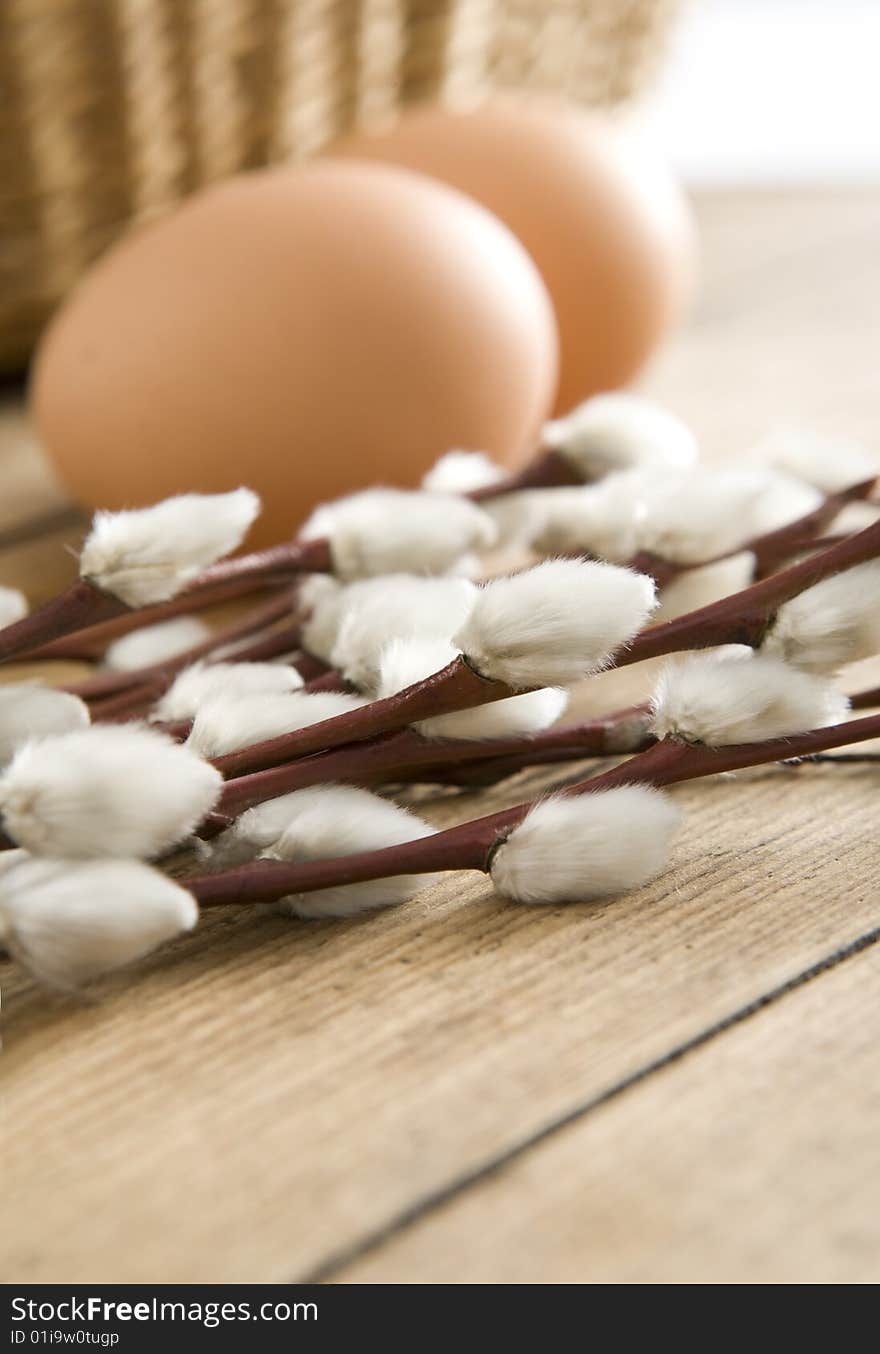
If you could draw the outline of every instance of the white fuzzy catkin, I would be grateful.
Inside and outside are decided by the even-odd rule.
[[[104,657],[104,667],[119,671],[130,671],[157,664],[174,657],[204,642],[211,633],[211,628],[195,616],[181,616],[138,629],[114,641],[108,648]]]
[[[364,851],[376,850],[432,835],[434,829],[398,805],[358,788],[330,785],[301,790],[284,797],[288,811],[288,824],[275,841],[260,852],[265,858],[298,862],[343,857]],[[290,896],[280,901],[282,909],[300,918],[344,917],[379,908],[401,904],[432,884],[437,876],[418,874],[397,876]],[[244,825],[244,833],[260,832],[251,825]]]
[[[497,483],[506,477],[506,471],[483,451],[450,450],[438,459],[422,480],[421,488],[428,492],[451,494],[464,494]]]
[[[0,628],[10,625],[26,616],[29,610],[27,599],[22,592],[16,589],[7,587],[0,587]]]
[[[134,961],[197,924],[198,910],[191,894],[159,872],[135,860],[54,860],[31,857],[22,851],[10,869],[0,874],[0,937],[13,957],[42,981],[63,989],[75,988],[96,977]]]
[[[499,550],[506,547],[515,549],[515,563],[521,562],[522,550],[530,545],[542,527],[546,505],[544,501],[545,495],[554,491],[546,489],[514,491],[485,501],[480,506],[494,521],[498,534],[498,547],[492,553],[493,569],[496,563]]]
[[[810,483],[826,493],[834,493],[880,475],[880,453],[857,442],[819,433],[814,430],[788,426],[780,428],[769,434],[754,450],[755,457],[772,463]]]
[[[568,692],[560,688],[545,687],[481,706],[421,721],[413,727],[428,738],[478,740],[525,736],[538,733],[554,724],[564,712],[568,704]]]
[[[753,479],[759,490],[752,517],[752,533],[758,535],[785,526],[812,512],[822,504],[825,497],[824,493],[804,479],[770,466],[758,466],[746,464],[740,467],[726,467],[725,475],[742,476],[744,480]]]
[[[613,471],[637,466],[677,469],[689,467],[697,460],[698,448],[692,432],[681,420],[651,400],[631,392],[617,391],[593,396],[578,406],[567,415],[543,425],[542,439],[545,446],[558,451],[569,461],[584,480],[593,480]]]
[[[330,575],[314,574],[305,579],[299,587],[298,606],[306,614],[301,626],[302,647],[309,653],[328,663],[346,604],[349,589]]]
[[[185,746],[204,757],[211,758],[227,754],[331,718],[365,704],[363,699],[346,693],[293,691],[289,693],[266,692],[236,696],[217,695],[201,704],[196,712]]]
[[[193,719],[201,706],[219,696],[229,698],[282,693],[298,690],[303,686],[303,678],[296,669],[289,665],[274,663],[221,662],[212,663],[199,662],[184,669],[154,708],[152,719],[173,722]]]
[[[815,585],[781,606],[762,646],[763,651],[780,656],[797,667],[816,673],[830,673],[849,663],[880,653],[880,560],[874,560],[839,573]]]
[[[609,564],[569,560],[550,560],[522,573],[489,582],[479,592],[472,611],[464,626],[453,636],[453,642],[483,676],[504,682],[515,689],[568,685],[606,666],[615,650],[633,638],[651,614],[656,600],[653,579]]]
[[[490,517],[466,499],[449,495],[373,488],[318,507],[301,530],[301,539],[328,538],[335,574],[344,581],[396,572],[448,573],[463,555],[490,548],[497,540],[497,531]]]
[[[548,727],[560,717],[568,703],[568,692],[557,688],[540,689],[472,708],[419,721],[414,726],[423,736],[440,739],[457,738],[477,740],[528,735]],[[458,650],[446,641],[426,639],[396,639],[387,646],[382,656],[379,692],[382,697],[395,694],[443,668],[458,655]]]
[[[477,596],[477,588],[470,580],[463,578],[428,578],[398,574],[371,581],[371,588],[354,597],[344,610],[336,641],[331,654],[331,665],[340,671],[345,680],[363,691],[375,691],[379,681],[381,655],[389,640],[395,637],[439,637],[447,640],[466,620]]]
[[[668,477],[663,483],[656,477],[646,490],[644,515],[639,527],[639,547],[661,558],[684,564],[698,564],[739,549],[752,537],[785,524],[816,508],[822,497],[809,486],[776,474],[762,467],[696,468],[685,476]]]
[[[666,664],[652,696],[652,730],[658,738],[671,737],[715,747],[781,738],[844,721],[849,707],[848,699],[827,682],[795,668],[776,658],[754,653],[743,646],[727,646],[718,650],[692,654]]]
[[[215,804],[223,779],[212,766],[162,733],[136,724],[115,725],[105,724],[24,744],[0,778],[0,807],[4,827],[17,843],[35,854],[57,857],[153,857],[185,839]]]
[[[89,708],[80,698],[69,693],[32,683],[15,683],[0,686],[0,766],[8,762],[19,748],[28,740],[88,727],[90,721]]]
[[[661,591],[659,607],[653,618],[653,623],[661,623],[702,607],[748,587],[754,580],[755,558],[751,552],[744,551],[706,565],[686,569],[670,581]]]
[[[631,474],[613,474],[595,484],[566,488],[544,490],[541,495],[540,518],[536,523],[532,543],[537,552],[549,554],[560,552],[570,554],[581,552],[612,563],[624,563],[639,550],[639,527],[643,509],[637,481]]]
[[[215,871],[252,861],[262,853],[271,849],[292,821],[299,803],[297,796],[304,792],[294,791],[254,805],[232,821],[230,826],[210,841],[198,840],[195,844],[199,856]]]
[[[80,557],[80,575],[133,608],[169,600],[205,568],[238,547],[260,509],[260,500],[250,489],[242,488],[229,493],[208,495],[188,494],[173,497],[148,508],[111,513],[97,512]]]
[[[549,904],[582,901],[625,893],[655,878],[666,867],[671,841],[681,817],[669,798],[653,788],[631,785],[595,793],[549,798],[539,802],[496,851],[491,862],[491,879],[501,896],[525,904]]]

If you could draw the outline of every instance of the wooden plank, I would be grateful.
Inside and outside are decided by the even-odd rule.
[[[575,1283],[776,1284],[877,1283],[880,1278],[880,1085],[877,1074],[880,1034],[880,945],[875,944],[713,1040],[623,1092],[333,1277],[340,1283]]]
[[[299,924],[238,914],[212,917],[202,931],[149,960],[138,973],[109,979],[87,1005],[53,1002],[5,972],[5,1105],[17,1139],[7,1152],[6,1231],[2,1269],[8,1281],[270,1281],[307,1273],[457,1180],[877,925],[878,883],[874,768],[774,770],[680,792],[690,816],[673,871],[657,884],[611,904],[530,910],[501,905],[478,877],[452,878],[406,909],[353,922]]]

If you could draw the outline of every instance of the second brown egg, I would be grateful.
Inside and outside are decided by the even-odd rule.
[[[612,127],[608,119],[550,98],[515,98],[510,95],[462,111],[427,105],[410,111],[381,132],[351,135],[330,148],[329,153],[392,162],[432,175],[474,197],[504,221],[528,249],[541,272],[555,305],[561,340],[561,374],[556,408],[563,412],[590,394],[630,383],[683,309],[690,291],[694,257],[693,230],[688,206],[672,177],[637,140]]]

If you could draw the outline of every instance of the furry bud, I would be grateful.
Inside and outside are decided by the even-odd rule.
[[[0,778],[0,806],[4,828],[19,844],[35,854],[57,857],[152,857],[187,838],[217,800],[223,779],[212,766],[165,735],[137,724],[107,725],[66,733],[23,745]]]
[[[666,664],[652,697],[652,730],[658,738],[671,737],[715,747],[784,737],[843,721],[848,709],[848,699],[826,682],[793,668],[776,658],[753,654],[750,649],[739,646],[730,646],[717,650],[692,654]]]
[[[599,478],[608,473],[637,466],[677,469],[685,468],[696,462],[698,451],[694,436],[682,421],[649,399],[629,392],[617,391],[594,396],[579,405],[566,416],[545,424],[542,434],[544,445],[557,451],[573,464],[578,474],[587,481]]]
[[[275,693],[265,692],[238,696],[217,695],[199,705],[185,746],[207,758],[218,757],[330,718],[365,704],[361,698],[338,692],[304,692]]]
[[[7,587],[0,587],[0,628],[10,625],[26,616],[29,610],[28,603],[23,593],[16,589]]]
[[[450,450],[440,457],[422,480],[421,487],[426,492],[461,495],[497,483],[506,477],[506,472],[483,451]]]
[[[261,852],[267,858],[297,862],[343,857],[364,851],[375,850],[430,836],[434,829],[401,807],[358,788],[331,785],[305,789],[284,797],[289,813],[287,826],[274,843]],[[436,876],[415,874],[399,876],[305,893],[282,899],[281,907],[296,917],[309,918],[351,916],[368,910],[401,904],[432,884]],[[253,827],[245,825],[245,833],[254,831]]]
[[[9,761],[17,750],[28,740],[84,728],[90,724],[89,710],[84,702],[72,694],[32,683],[15,683],[0,686],[0,766]]]
[[[684,570],[662,589],[659,607],[653,623],[661,623],[707,605],[746,588],[754,581],[755,556],[746,550],[709,564]]]
[[[490,517],[466,499],[430,493],[373,488],[318,507],[300,532],[302,539],[328,538],[336,576],[346,581],[396,572],[421,572],[439,574],[448,573],[465,553],[491,548],[498,534]]]
[[[425,737],[443,739],[457,738],[478,740],[529,735],[548,727],[560,717],[568,703],[568,693],[558,688],[541,688],[505,699],[417,722],[414,727]],[[382,655],[379,691],[382,696],[393,695],[443,668],[458,655],[458,650],[443,640],[392,640]]]
[[[765,652],[778,655],[797,667],[816,673],[830,673],[849,663],[880,653],[880,560],[874,560],[829,577],[781,606],[762,646]]]
[[[229,493],[209,495],[186,494],[170,498],[148,508],[113,513],[97,512],[80,557],[80,576],[132,607],[152,605],[172,598],[203,569],[237,548],[260,510],[260,500],[250,490],[243,488]]]
[[[117,671],[131,671],[161,663],[202,643],[209,637],[211,630],[204,622],[194,616],[181,616],[133,631],[116,640],[108,647],[104,657],[104,666]]]
[[[784,426],[771,434],[755,448],[755,455],[763,460],[768,461],[812,484],[825,493],[832,494],[880,475],[880,454],[857,442],[834,436],[827,436],[810,429]]]
[[[542,492],[540,525],[536,526],[532,543],[538,552],[548,554],[581,552],[612,563],[624,563],[638,552],[641,504],[631,475],[612,474],[598,483],[570,488],[548,489]]]
[[[680,820],[679,812],[668,798],[653,788],[633,785],[600,792],[554,797],[539,801],[494,854],[491,864],[491,881],[502,896],[524,904],[549,904],[582,901],[625,893],[655,878],[666,867],[671,840]]]
[[[424,578],[412,575],[393,575],[371,582],[370,589],[353,598],[344,611],[330,661],[348,682],[364,691],[375,691],[379,682],[382,651],[393,638],[438,637],[445,640],[465,622],[477,596],[477,587],[466,578]],[[354,589],[365,585],[352,585]]]
[[[349,589],[332,576],[324,574],[313,574],[304,579],[299,588],[298,599],[299,607],[306,614],[301,626],[302,647],[309,653],[328,663],[344,610]]]
[[[655,586],[649,577],[607,564],[570,560],[551,560],[518,574],[491,581],[480,590],[468,620],[452,640],[480,674],[518,689],[568,685],[607,665],[614,651],[632,638],[644,624],[655,605]]]
[[[43,982],[64,989],[76,988],[91,979],[135,961],[168,940],[194,927],[199,911],[190,893],[154,869],[134,860],[100,860],[92,861],[41,859],[17,852],[14,864],[0,874],[0,935],[13,957]]]
[[[230,698],[292,692],[302,687],[303,679],[296,669],[286,664],[254,662],[220,662],[216,663],[196,663],[184,669],[155,707],[153,719],[173,722],[193,719],[200,707],[217,697]]]

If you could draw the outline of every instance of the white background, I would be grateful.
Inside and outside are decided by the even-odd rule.
[[[880,181],[880,0],[690,0],[674,39],[668,63],[659,83],[639,112],[650,134],[682,177],[691,184],[731,185],[854,184]]]

